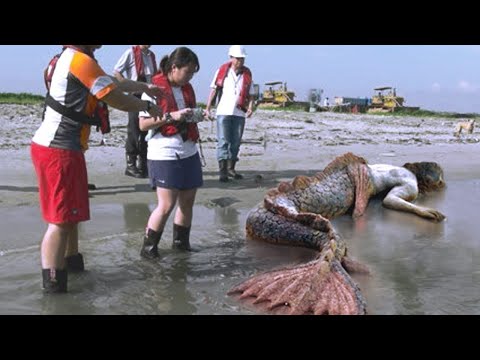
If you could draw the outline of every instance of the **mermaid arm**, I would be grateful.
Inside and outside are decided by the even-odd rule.
[[[402,211],[414,214],[426,219],[438,222],[442,221],[447,217],[437,210],[431,208],[418,206],[410,202],[416,199],[418,194],[418,187],[411,184],[404,184],[404,185],[393,187],[383,201],[383,205],[387,208],[395,210]]]

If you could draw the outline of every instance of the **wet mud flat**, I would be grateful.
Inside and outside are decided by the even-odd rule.
[[[139,255],[141,236],[146,220],[156,201],[155,194],[149,189],[147,180],[130,178],[123,175],[125,167],[124,146],[127,118],[125,114],[112,110],[112,131],[101,145],[102,136],[93,130],[89,150],[86,155],[90,181],[98,186],[90,197],[92,220],[80,226],[80,247],[85,257],[88,272],[71,277],[69,294],[53,299],[44,298],[40,290],[40,273],[39,244],[45,228],[40,216],[36,180],[29,154],[29,142],[41,120],[42,107],[2,105],[0,109],[0,123],[3,129],[0,144],[0,226],[3,231],[0,247],[0,314],[250,314],[254,312],[225,295],[230,287],[258,272],[307,261],[315,255],[313,251],[245,241],[244,225],[248,211],[260,201],[268,189],[299,174],[314,175],[337,156],[349,151],[366,158],[369,162],[399,165],[414,161],[437,161],[444,169],[448,187],[440,193],[418,199],[418,203],[437,208],[447,215],[447,221],[437,224],[383,208],[379,200],[372,201],[363,220],[355,223],[347,215],[334,220],[334,226],[347,241],[351,256],[369,266],[373,272],[372,277],[355,277],[366,297],[370,314],[479,314],[476,298],[480,270],[478,245],[474,235],[479,231],[475,215],[480,203],[480,148],[477,132],[457,138],[452,135],[457,120],[385,117],[326,113],[294,113],[259,110],[247,123],[237,169],[245,175],[245,179],[226,184],[219,183],[215,155],[215,123],[201,123],[202,148],[207,164],[204,170],[205,186],[199,190],[194,213],[192,244],[198,251],[191,254],[181,254],[171,251],[171,222],[167,226],[161,243],[162,257],[158,263],[144,262]]]

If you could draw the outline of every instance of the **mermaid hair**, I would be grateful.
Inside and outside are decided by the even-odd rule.
[[[443,178],[443,170],[440,165],[434,162],[418,162],[414,163],[407,163],[402,166],[409,170],[416,176],[419,192],[422,193],[439,190],[445,187],[445,182]]]

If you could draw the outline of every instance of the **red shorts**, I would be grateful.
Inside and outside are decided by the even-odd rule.
[[[46,222],[53,224],[76,223],[90,219],[88,185],[86,165],[83,152],[46,147],[32,142],[31,147],[31,156],[38,180],[40,205],[43,217]]]

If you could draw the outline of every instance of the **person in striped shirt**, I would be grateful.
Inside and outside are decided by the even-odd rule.
[[[156,86],[129,80],[120,82],[112,76],[107,75],[94,58],[94,52],[103,45],[64,45],[64,49],[57,61],[47,96],[43,121],[33,137],[31,145],[31,155],[38,181],[40,206],[43,218],[47,222],[48,226],[41,243],[41,257],[43,288],[46,293],[67,292],[67,275],[70,270],[68,258],[73,257],[77,260],[71,270],[83,270],[83,258],[78,252],[78,223],[90,219],[87,173],[81,139],[81,132],[85,125],[99,125],[95,112],[99,101],[123,111],[147,111],[153,118],[162,117],[162,111],[158,106],[129,94],[135,92],[143,92],[156,96],[161,95],[160,89]]]

